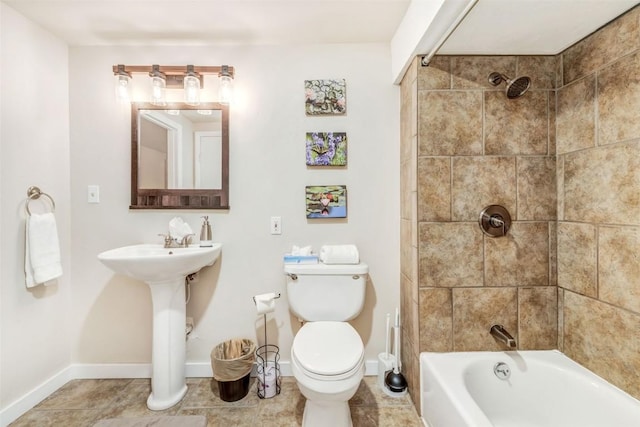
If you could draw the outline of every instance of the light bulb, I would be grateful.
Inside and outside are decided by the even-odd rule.
[[[155,64],[152,67],[152,71],[149,73],[151,85],[151,104],[159,106],[163,106],[166,105],[166,75],[160,71],[159,65]]]
[[[219,85],[219,102],[223,104],[228,104],[232,101],[233,95],[233,78],[229,70],[229,65],[222,65],[221,70],[218,75],[220,80]]]
[[[123,104],[127,104],[131,101],[132,95],[132,86],[131,77],[126,74],[115,74],[115,92],[116,98],[119,102]]]
[[[152,95],[151,102],[154,105],[163,106],[167,104],[166,99],[166,80],[159,76],[155,76],[151,78],[151,91]]]
[[[186,104],[194,106],[200,104],[200,81],[197,74],[194,72],[193,65],[187,65],[187,72],[184,78],[184,99]]]
[[[227,104],[231,103],[233,96],[233,79],[229,76],[221,76],[220,78],[219,91],[219,95],[220,103]]]

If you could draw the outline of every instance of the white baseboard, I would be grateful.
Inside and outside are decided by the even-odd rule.
[[[70,367],[73,374],[73,379],[97,379],[136,378],[150,378],[152,374],[152,365],[149,363],[141,363],[139,364],[75,364]]]
[[[71,365],[46,380],[20,398],[8,405],[0,411],[0,426],[5,427],[42,401],[69,381],[74,379]]]
[[[365,376],[377,376],[378,374],[378,361],[376,360],[367,360],[369,361],[365,361]]]
[[[126,378],[150,378],[152,371],[151,364],[147,363],[139,364],[73,364],[57,373],[17,400],[0,410],[0,427],[6,427],[18,418],[68,382],[77,379],[103,379]],[[200,378],[212,377],[212,370],[210,362],[192,362],[186,364],[185,369],[186,377]],[[370,360],[365,362],[365,376],[375,376],[378,372],[378,360]],[[293,376],[290,363],[286,361],[280,364],[281,375],[286,377]],[[251,374],[255,376],[255,368]]]

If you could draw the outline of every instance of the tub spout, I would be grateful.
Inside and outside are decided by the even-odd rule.
[[[516,341],[502,325],[493,325],[490,329],[490,334],[498,341],[502,342],[510,348],[516,348]]]

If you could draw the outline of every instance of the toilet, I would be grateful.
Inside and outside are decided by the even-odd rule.
[[[354,396],[364,375],[364,347],[361,337],[348,321],[358,316],[364,305],[366,281],[368,267],[365,263],[353,264],[320,264],[309,265],[286,264],[284,269],[287,277],[287,295],[291,312],[305,323],[294,337],[291,353],[292,371],[301,392],[306,399],[302,427],[352,426],[351,416],[348,401]]]

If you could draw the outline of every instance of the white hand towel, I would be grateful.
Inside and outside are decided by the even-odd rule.
[[[169,224],[169,230],[171,237],[176,238],[180,240],[185,236],[192,234],[194,234],[189,224],[184,222],[182,218],[178,217],[174,217]]]
[[[63,274],[61,262],[61,258],[56,223],[53,213],[47,213],[45,214],[32,214],[27,218],[26,225],[25,254],[25,264],[26,286],[29,288],[41,284],[48,284],[48,282],[59,277]]]
[[[359,253],[357,247],[354,245],[325,245],[321,247],[320,254],[320,261],[326,264],[359,264]]]

